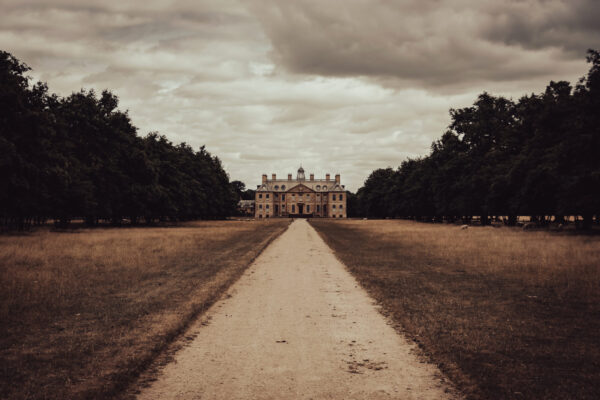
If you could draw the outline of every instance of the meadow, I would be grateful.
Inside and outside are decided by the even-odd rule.
[[[189,223],[174,227],[109,228],[83,229],[60,232],[43,229],[28,234],[0,236],[0,384],[0,399],[46,399],[113,398],[123,392],[145,368],[237,279],[256,256],[276,237],[285,230],[290,221],[284,220],[265,221],[205,221]]]
[[[399,220],[314,220],[310,222],[360,282],[381,305],[383,310],[395,323],[398,330],[417,343],[424,358],[437,364],[468,397],[474,399],[593,399],[600,397],[600,277],[600,236],[542,231],[525,231],[518,228],[471,227],[464,230],[455,225],[421,223]]]

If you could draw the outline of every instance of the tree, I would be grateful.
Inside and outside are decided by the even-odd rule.
[[[532,219],[544,223],[554,216],[556,221],[563,221],[563,215],[583,215],[584,227],[591,227],[594,215],[600,220],[600,101],[600,53],[589,49],[587,60],[591,65],[588,74],[580,80],[574,89],[567,81],[551,82],[543,93],[524,96],[516,103],[506,98],[493,96],[485,92],[479,95],[472,106],[450,110],[451,122],[447,131],[432,146],[428,156],[404,161],[396,171],[390,168],[374,170],[357,193],[359,207],[366,215],[379,218],[400,216],[426,220],[455,219],[459,216],[468,221],[472,216],[480,216],[482,225],[488,224],[491,216],[507,215],[509,224],[515,225],[518,215],[530,215]]]
[[[235,193],[238,198],[239,199],[243,199],[244,193],[246,191],[246,187],[244,183],[238,180],[236,180],[231,182],[231,185],[232,189]]]
[[[0,51],[0,216],[9,226],[21,228],[30,223],[34,217],[43,215],[47,209],[51,188],[47,184],[52,181],[53,163],[56,155],[49,144],[53,134],[51,116],[47,111],[48,99],[47,86],[41,82],[30,86],[30,78],[24,75],[31,69],[7,52]]]
[[[197,218],[223,218],[233,213],[238,196],[218,158],[213,156],[202,146],[197,152],[185,143],[174,145],[163,136],[155,133],[140,137],[127,112],[120,111],[118,97],[107,89],[98,96],[94,90],[81,90],[66,97],[49,94],[47,86],[42,83],[31,84],[26,74],[29,68],[7,52],[0,52],[0,222],[2,226],[22,228],[33,220],[40,221],[52,216],[61,226],[66,226],[72,218],[84,218],[87,223],[92,225],[106,219],[117,225],[127,218],[133,225],[143,217],[148,222],[159,220],[183,220]]]
[[[370,218],[381,218],[390,215],[392,206],[390,199],[391,190],[394,173],[393,169],[388,168],[386,169],[380,169],[373,171],[367,179],[362,187],[357,194],[359,198],[360,206],[366,216]]]

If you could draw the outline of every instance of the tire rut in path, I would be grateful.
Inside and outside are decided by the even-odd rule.
[[[456,398],[435,367],[419,360],[412,345],[396,332],[379,312],[373,301],[358,284],[306,220],[297,220],[261,254],[222,300],[216,303],[202,320],[211,322],[198,322],[189,331],[195,338],[175,355],[174,361],[161,370],[157,380],[142,390],[138,398],[144,399],[451,399]]]

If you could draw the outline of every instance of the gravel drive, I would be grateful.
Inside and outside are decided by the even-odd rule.
[[[309,224],[304,220],[297,220],[261,254],[246,272],[189,332],[194,338],[175,355],[175,360],[160,371],[156,381],[140,392],[139,399],[455,399],[454,391],[443,380],[437,368],[420,360],[413,344],[409,344],[378,311],[378,307],[351,275]]]

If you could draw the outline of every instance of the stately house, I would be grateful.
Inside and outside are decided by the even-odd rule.
[[[296,180],[292,179],[292,174],[288,174],[287,179],[277,179],[276,174],[272,174],[272,179],[268,180],[266,174],[262,174],[262,184],[257,186],[255,201],[255,218],[288,217],[317,217],[346,218],[346,192],[344,186],[340,184],[340,174],[335,174],[335,180],[330,180],[330,174],[326,174],[325,179],[314,179],[314,174],[311,173],[309,179],[305,179],[304,170],[301,166],[298,170]]]

